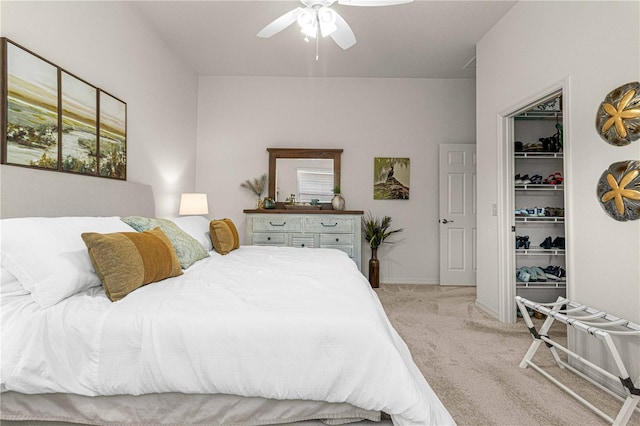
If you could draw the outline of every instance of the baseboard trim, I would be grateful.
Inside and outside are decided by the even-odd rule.
[[[437,280],[412,279],[401,278],[403,279],[392,279],[381,281],[381,284],[405,284],[426,285],[439,285],[439,281]]]
[[[493,309],[492,309],[485,305],[477,299],[475,301],[475,306],[482,310],[488,314],[499,320],[499,313]]]

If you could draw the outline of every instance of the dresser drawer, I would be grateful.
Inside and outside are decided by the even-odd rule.
[[[302,217],[293,217],[289,216],[280,218],[274,215],[275,216],[263,217],[256,217],[253,221],[253,232],[302,232],[302,224],[303,222]]]
[[[271,245],[286,246],[286,240],[287,234],[279,233],[254,233],[253,236],[253,245]]]
[[[293,247],[304,248],[312,248],[316,247],[316,243],[315,238],[314,236],[292,236],[291,241],[291,246]]]
[[[354,241],[354,234],[324,234],[324,233],[320,235],[320,242],[321,246],[332,245],[353,245]]]
[[[318,216],[316,217],[307,217],[305,220],[305,232],[324,233],[352,233],[356,231],[354,228],[354,220],[350,218],[335,216]]]

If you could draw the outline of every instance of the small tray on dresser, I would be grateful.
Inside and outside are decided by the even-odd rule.
[[[322,207],[320,205],[300,204],[284,204],[284,208],[288,210],[318,210]]]

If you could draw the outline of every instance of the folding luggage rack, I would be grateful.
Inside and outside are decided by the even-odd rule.
[[[640,338],[640,325],[631,322],[561,297],[552,303],[539,303],[516,296],[516,302],[526,324],[534,339],[519,366],[523,368],[530,366],[613,425],[626,425],[635,410],[640,411],[637,407],[640,402],[640,376],[634,383],[631,379],[612,337],[628,338]],[[598,388],[623,402],[622,406],[615,419],[611,417],[589,402],[537,365],[532,360],[539,346],[544,342],[549,349],[559,368],[566,368],[591,383]],[[580,331],[595,337],[602,341],[618,370],[619,377],[587,360],[551,339],[547,334],[555,319]],[[626,399],[601,384],[561,359],[556,349],[566,353],[569,358],[579,362],[590,369],[607,377],[620,382],[626,395]],[[527,308],[541,313],[548,316],[539,330],[536,329],[528,313]]]

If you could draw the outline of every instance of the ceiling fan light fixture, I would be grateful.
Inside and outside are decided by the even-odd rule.
[[[297,21],[301,29],[301,32],[308,37],[316,38],[317,34],[318,26],[318,20],[315,11],[308,9],[304,9],[298,16]]]
[[[329,8],[335,3],[352,6],[381,6],[394,5],[412,2],[414,0],[300,0],[302,5],[277,18],[262,29],[256,36],[263,38],[269,38],[283,30],[296,22],[300,25],[301,31],[305,36],[304,40],[308,42],[310,37],[316,39],[316,48],[319,34],[323,37],[330,36],[341,49],[345,50],[353,46],[356,42],[355,34],[346,21],[336,12]]]
[[[337,30],[336,22],[337,18],[335,12],[331,9],[327,7],[321,7],[317,12],[317,19],[319,23],[322,36],[323,38],[331,34]]]

